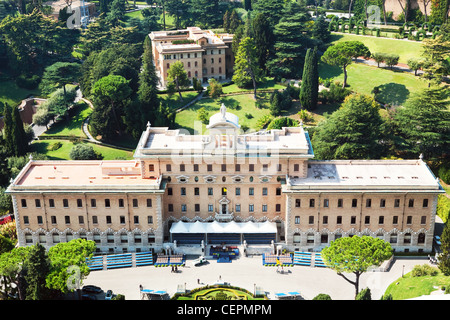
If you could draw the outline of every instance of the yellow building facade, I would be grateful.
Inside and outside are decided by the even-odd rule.
[[[47,247],[76,238],[84,238],[95,241],[99,252],[130,252],[171,247],[181,251],[203,249],[208,245],[226,244],[241,245],[248,250],[269,250],[280,245],[288,250],[319,251],[336,238],[355,235],[368,235],[389,241],[396,251],[427,252],[432,251],[437,195],[444,191],[423,160],[343,160],[321,161],[315,160],[308,133],[302,126],[249,133],[242,133],[237,115],[230,113],[223,104],[220,111],[211,117],[205,135],[190,135],[178,130],[152,127],[149,123],[138,144],[132,161],[30,161],[6,190],[12,195],[20,247],[40,243]]]

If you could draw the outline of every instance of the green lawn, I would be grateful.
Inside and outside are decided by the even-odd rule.
[[[84,121],[92,112],[92,109],[85,103],[83,102],[76,105],[76,108],[72,117],[65,120],[56,124],[46,131],[44,135],[59,136],[75,136],[85,138],[87,138],[82,129],[82,125]]]
[[[433,291],[438,290],[434,286],[438,287],[450,285],[450,276],[446,276],[439,272],[439,274],[435,276],[412,277],[410,272],[403,277],[398,279],[391,284],[386,290],[385,294],[391,294],[394,300],[400,300],[407,299],[424,295],[429,295]]]
[[[332,43],[336,42],[347,41],[353,41],[355,40],[360,41],[366,45],[372,53],[377,52],[390,53],[399,54],[399,63],[407,63],[408,59],[415,57],[419,59],[423,51],[422,44],[421,42],[409,41],[405,40],[393,39],[380,38],[373,36],[367,36],[344,34],[340,34],[332,33]]]
[[[199,93],[195,91],[183,91],[185,92],[181,92],[182,98],[183,96],[183,101],[180,100],[178,92],[176,92],[172,94],[159,94],[158,97],[162,100],[160,101],[165,101],[171,109],[172,110],[176,110],[182,107],[197,97]]]
[[[263,116],[270,113],[268,106],[269,104],[268,100],[270,93],[258,93],[258,102],[262,104],[261,109],[256,108],[256,102],[253,98],[253,94],[245,94],[247,93],[238,95],[221,97],[217,99],[206,98],[199,101],[192,106],[178,113],[176,117],[176,123],[178,127],[188,130],[191,134],[194,133],[194,122],[199,121],[197,118],[197,110],[203,107],[209,113],[208,117],[211,117],[213,114],[218,113],[222,102],[226,105],[228,111],[238,116],[240,125],[245,125],[250,128],[254,128],[258,119]],[[202,132],[205,132],[205,125],[202,123]],[[251,114],[253,118],[247,118],[246,114]]]
[[[69,154],[74,144],[73,142],[66,140],[61,140],[52,139],[48,140],[40,140],[36,141],[31,144],[31,152],[36,152],[44,154],[51,160],[70,160]],[[105,160],[113,160],[119,157],[123,158],[128,160],[133,159],[133,152],[126,151],[118,149],[102,146],[95,144],[89,143],[94,149],[102,154]],[[58,149],[53,151],[47,149],[56,142],[61,142],[62,146]]]
[[[257,90],[274,90],[276,89],[281,90],[286,88],[286,86],[284,86],[275,82],[273,78],[266,78],[266,80],[262,83],[257,86]],[[240,92],[253,92],[253,88],[247,89],[240,88],[235,84],[231,84],[233,85],[225,86],[223,88],[223,92],[224,94]]]
[[[0,81],[0,102],[5,103],[5,102],[12,106],[20,105],[21,100],[26,99],[29,95],[40,96],[40,90],[38,89],[31,90],[18,87],[14,81],[10,80],[6,81]]]
[[[357,63],[353,63],[347,68],[349,89],[361,93],[373,96],[372,91],[377,85],[381,91],[374,98],[381,103],[387,103],[393,105],[402,105],[407,99],[411,93],[419,91],[427,87],[427,83],[412,74],[392,71],[388,69],[380,68]],[[328,65],[320,62],[319,69],[319,74],[321,78],[333,78],[341,82],[343,81],[343,73],[342,68]]]

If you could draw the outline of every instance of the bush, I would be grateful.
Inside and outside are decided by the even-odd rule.
[[[24,75],[20,75],[16,80],[16,83],[18,87],[31,90],[36,88],[38,86],[41,79],[40,78],[38,75],[28,76]]]
[[[435,276],[438,274],[438,270],[437,269],[430,266],[430,265],[425,264],[423,265],[418,265],[414,266],[414,267],[411,274],[412,274],[412,277],[431,276]]]
[[[450,184],[450,164],[440,165],[438,172],[438,177],[443,180],[445,184]]]
[[[313,300],[332,300],[330,296],[328,294],[324,294],[323,293],[319,294],[312,299]]]
[[[369,288],[364,288],[366,289],[361,290],[356,297],[355,300],[371,300],[371,292]]]
[[[62,143],[59,141],[53,143],[47,148],[51,151],[53,151],[57,150],[62,147]]]
[[[71,149],[70,154],[70,158],[73,160],[99,160],[103,159],[103,157],[99,152],[95,151],[91,145],[85,144],[77,144]]]
[[[298,121],[294,119],[286,117],[280,117],[273,120],[272,120],[270,124],[268,125],[267,130],[276,129],[280,129],[283,127],[293,127],[298,126]]]

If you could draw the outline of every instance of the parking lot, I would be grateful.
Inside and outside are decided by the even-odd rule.
[[[171,267],[158,267],[150,266],[98,271],[94,271],[83,281],[83,285],[94,285],[102,288],[104,292],[111,289],[114,294],[123,294],[126,300],[140,300],[140,286],[145,289],[165,291],[171,296],[179,290],[191,290],[198,287],[217,282],[228,282],[232,285],[244,288],[253,293],[257,286],[261,288],[268,294],[270,299],[274,299],[275,293],[294,291],[300,292],[303,298],[308,300],[313,298],[320,293],[329,294],[333,300],[354,300],[354,287],[331,269],[303,266],[283,267],[284,273],[277,273],[277,267],[263,267],[261,255],[251,257],[241,257],[229,263],[219,263],[215,260],[208,260],[205,264],[196,267],[191,264],[196,257],[188,257],[185,267],[179,267],[177,273],[171,272]],[[412,270],[414,265],[428,263],[427,258],[396,258],[388,272],[369,272],[362,275],[360,281],[360,290],[368,286],[371,290],[373,299],[379,299],[389,285],[404,274]],[[97,299],[102,299],[100,294]]]

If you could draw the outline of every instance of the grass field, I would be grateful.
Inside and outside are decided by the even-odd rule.
[[[69,154],[75,143],[67,140],[56,140],[52,139],[50,140],[40,140],[36,141],[31,144],[31,152],[37,152],[46,155],[49,159],[54,160],[70,160]],[[117,158],[120,158],[129,160],[133,159],[133,152],[126,151],[90,143],[87,143],[90,145],[97,151],[101,153],[105,160],[113,160]],[[47,149],[56,142],[61,142],[62,146],[58,149],[53,151]]]
[[[85,138],[86,136],[82,129],[82,125],[84,121],[92,112],[92,111],[87,104],[83,102],[77,105],[76,109],[73,116],[65,120],[54,125],[48,130],[45,133],[45,135],[58,136],[73,136]]]
[[[353,63],[347,68],[349,89],[361,93],[373,96],[372,91],[375,87],[379,87],[380,91],[375,97],[376,100],[382,103],[394,105],[402,105],[407,99],[411,93],[419,91],[427,87],[427,83],[412,74],[401,72],[397,72],[387,69],[375,67],[357,63]],[[320,62],[319,69],[319,74],[321,78],[332,78],[341,82],[343,81],[343,73],[342,68],[328,65]]]
[[[385,294],[391,294],[394,300],[400,300],[407,299],[424,295],[429,295],[433,291],[438,290],[434,287],[440,288],[442,286],[446,287],[450,285],[450,277],[444,275],[440,272],[437,276],[432,276],[412,277],[411,272],[402,277],[398,279],[391,284],[386,290]]]
[[[372,36],[367,36],[344,34],[340,34],[332,33],[332,43],[346,41],[360,41],[366,45],[372,53],[377,52],[390,53],[394,53],[399,55],[399,63],[407,63],[408,59],[413,58],[420,58],[423,51],[422,44],[421,42],[410,41],[406,40],[392,39],[380,38]]]
[[[31,90],[25,89],[18,87],[14,81],[9,80],[7,81],[0,81],[0,102],[7,103],[11,106],[15,106],[20,104],[21,100],[26,99],[29,95],[40,96],[40,90],[38,89]]]
[[[197,110],[203,107],[209,113],[207,117],[211,117],[213,114],[218,113],[222,102],[227,106],[228,111],[238,116],[240,126],[244,125],[250,128],[254,128],[258,119],[263,116],[270,113],[268,106],[269,93],[258,93],[258,97],[257,101],[264,105],[260,108],[256,108],[256,102],[253,98],[253,94],[244,93],[244,94],[222,97],[218,99],[213,99],[209,98],[203,99],[197,102],[192,106],[178,113],[176,117],[176,123],[178,127],[188,130],[192,135],[194,132],[194,125],[196,121],[199,122],[197,115]],[[202,132],[205,132],[206,126],[202,123]],[[251,114],[250,118],[247,117]]]

